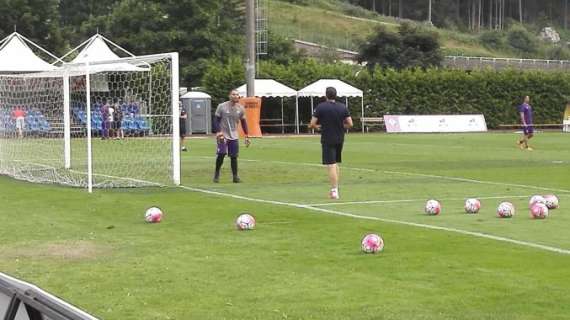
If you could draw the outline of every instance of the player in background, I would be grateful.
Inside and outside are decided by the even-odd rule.
[[[248,147],[250,143],[245,115],[245,110],[243,106],[239,104],[239,94],[236,90],[232,90],[229,95],[229,101],[219,104],[216,109],[213,127],[216,133],[217,147],[217,154],[213,182],[218,184],[221,169],[225,156],[229,155],[231,162],[231,167],[234,183],[239,183],[241,180],[238,174],[238,166],[239,142],[238,125],[241,124],[245,137],[245,143]]]
[[[186,110],[181,104],[180,109],[179,123],[180,137],[180,141],[181,151],[185,151],[184,152],[188,151],[188,150],[185,145],[185,138],[187,134],[187,128],[186,123],[188,116]]]
[[[530,151],[534,150],[528,144],[529,140],[533,137],[534,130],[533,125],[533,109],[530,103],[530,96],[525,96],[522,104],[517,107],[520,117],[521,124],[523,132],[521,139],[519,139],[517,143],[520,149],[523,150],[525,149]]]
[[[329,194],[330,199],[340,199],[339,190],[340,168],[338,164],[342,162],[342,151],[344,142],[345,130],[353,126],[353,122],[348,110],[345,105],[336,101],[337,95],[336,89],[332,87],[327,87],[325,93],[326,97],[326,101],[319,104],[314,111],[309,128],[321,128],[322,163],[326,165],[331,187]]]
[[[12,111],[12,117],[15,121],[16,123],[16,127],[18,135],[19,138],[23,138],[24,135],[25,123],[26,112],[22,107],[18,106]]]

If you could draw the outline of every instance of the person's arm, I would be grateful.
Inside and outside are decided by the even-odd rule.
[[[309,128],[312,129],[318,129],[320,126],[318,120],[318,118],[314,116],[313,115],[309,124]]]
[[[353,121],[351,117],[349,116],[344,119],[343,124],[345,129],[348,129],[353,127]]]
[[[528,125],[527,124],[524,114],[524,112],[520,112],[521,124],[524,126]]]
[[[251,142],[248,135],[248,128],[245,113],[245,111],[243,111],[242,116],[240,119],[240,121],[243,131],[245,135],[245,143],[246,147],[250,147],[248,146],[252,143]]]
[[[221,114],[222,116],[221,105],[222,107],[221,103],[216,109],[215,114],[213,121],[213,127],[214,131],[216,134],[216,138],[219,139],[224,136],[223,135],[221,128],[221,123],[222,119]]]
[[[213,125],[214,132],[216,133],[216,136],[219,136],[223,134],[221,131],[221,127],[220,125],[221,121],[221,117],[216,115],[214,118]]]

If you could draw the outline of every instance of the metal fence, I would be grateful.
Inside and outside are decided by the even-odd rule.
[[[446,56],[443,62],[443,66],[447,68],[451,68],[467,70],[471,70],[491,68],[496,70],[507,69],[532,70],[553,71],[570,70],[570,61],[566,60],[552,60],[530,59],[504,58],[475,57],[453,56]]]

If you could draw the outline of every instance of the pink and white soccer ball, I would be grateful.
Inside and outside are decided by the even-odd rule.
[[[149,223],[157,223],[161,222],[163,215],[163,213],[161,209],[157,207],[151,207],[146,210],[145,215],[145,221]]]
[[[539,195],[535,195],[531,197],[529,201],[529,208],[533,206],[536,203],[540,203],[544,204],[545,202],[545,198],[543,196]]]
[[[368,253],[376,253],[382,251],[384,247],[384,242],[382,238],[378,235],[376,234],[368,234],[362,239],[361,244],[361,248],[363,252]]]
[[[254,217],[251,215],[247,213],[242,213],[244,214],[240,214],[236,220],[236,226],[238,230],[250,230],[254,229],[256,225],[256,221]]]
[[[545,201],[545,205],[546,205],[548,209],[555,209],[559,207],[559,202],[558,198],[554,195],[550,194],[552,195],[545,195],[544,197]]]
[[[438,215],[441,211],[441,205],[439,202],[439,201],[431,199],[433,200],[427,200],[425,207],[425,213],[429,215]]]
[[[509,218],[515,215],[515,208],[513,204],[509,202],[503,202],[501,203],[500,203],[497,209],[497,213],[498,217],[505,218]]]
[[[466,199],[464,208],[466,213],[474,214],[479,212],[481,205],[480,200],[473,198],[467,200]]]
[[[536,203],[530,207],[530,214],[532,218],[537,219],[543,219],[547,217],[549,213],[549,211],[546,205],[542,203]]]

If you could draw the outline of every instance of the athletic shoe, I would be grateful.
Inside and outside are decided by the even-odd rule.
[[[338,191],[332,190],[329,193],[329,198],[331,199],[338,200],[340,198],[339,195]]]
[[[529,146],[525,149],[528,151],[532,151],[535,150],[531,147]]]
[[[215,176],[214,175],[213,182],[215,183],[219,183],[219,177]]]
[[[234,176],[233,179],[233,183],[241,183],[241,178],[240,180],[239,176]]]
[[[186,147],[183,147],[182,146],[181,151],[185,152],[188,151]]]

